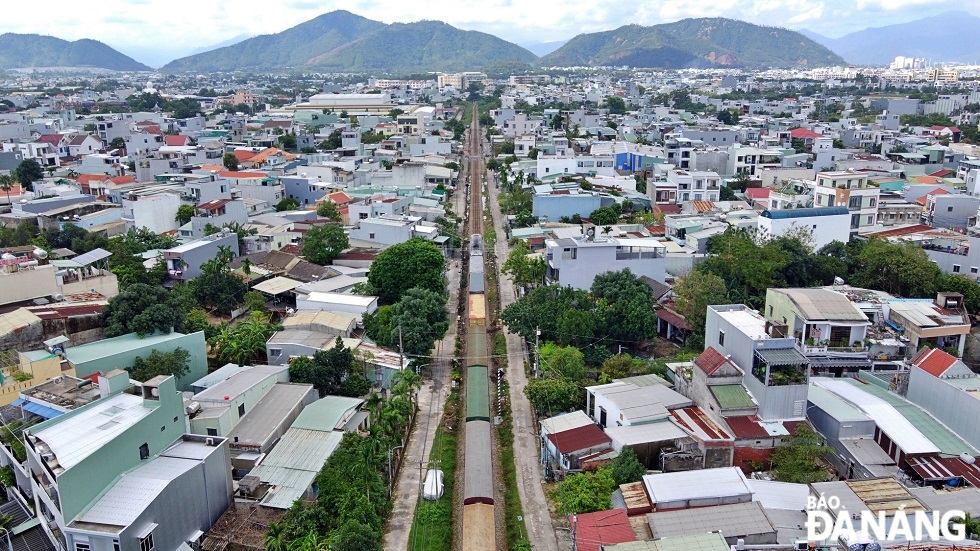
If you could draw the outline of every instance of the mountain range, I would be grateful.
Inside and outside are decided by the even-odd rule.
[[[136,61],[101,42],[89,39],[82,39],[70,42],[56,37],[33,34],[0,33],[0,69],[43,67],[92,67],[122,71],[151,71],[150,67]]]
[[[556,50],[540,59],[538,64],[545,66],[622,66],[679,69],[684,68],[732,67],[760,68],[767,67],[819,66],[844,64],[844,60],[833,52],[797,32],[781,28],[760,26],[742,21],[722,18],[696,18],[652,26],[628,25],[609,31],[578,35]]]
[[[863,29],[838,38],[831,38],[809,31],[800,31],[805,35],[839,54],[851,63],[865,65],[882,65],[891,63],[896,56],[923,58],[934,62],[955,61],[966,63],[977,63],[980,59],[980,18],[961,11],[951,11],[906,23]]]
[[[935,61],[976,62],[980,54],[980,18],[964,12],[947,12],[913,22],[866,29],[833,39],[807,30],[795,31],[722,18],[698,18],[651,26],[627,25],[613,30],[579,35],[567,41],[533,42],[517,45],[483,32],[461,30],[437,20],[387,24],[337,9],[278,33],[250,37],[241,35],[169,62],[160,69],[165,72],[268,71],[410,72],[475,70],[483,67],[528,64],[540,66],[625,66],[647,68],[787,67],[837,65],[847,63],[878,65],[890,63],[895,56],[920,57]],[[93,67],[125,71],[148,71],[152,69],[98,41],[85,39],[71,42],[49,36],[6,33],[0,36],[0,69],[24,67]],[[949,40],[953,29],[957,37]]]

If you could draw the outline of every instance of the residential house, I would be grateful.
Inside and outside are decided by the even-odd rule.
[[[877,187],[869,186],[867,174],[852,171],[842,172],[819,172],[816,176],[816,186],[814,190],[814,207],[818,208],[839,206],[846,207],[851,214],[850,227],[852,237],[867,231],[877,223],[878,203],[880,191]]]
[[[721,178],[716,172],[685,170],[677,168],[666,172],[667,183],[677,188],[676,202],[680,203],[690,201],[718,201],[720,197]]]
[[[771,209],[764,210],[757,220],[758,236],[760,240],[788,235],[802,234],[810,237],[810,244],[815,251],[834,241],[845,243],[851,239],[850,225],[852,216],[849,210],[845,207],[830,207],[828,208],[805,208]]]
[[[168,269],[168,276],[172,279],[183,281],[189,281],[202,273],[202,264],[217,257],[222,248],[227,248],[234,258],[239,255],[237,234],[229,231],[224,231],[193,241],[163,251],[163,257]]]
[[[63,342],[63,353],[69,368],[73,368],[77,377],[86,378],[99,374],[105,374],[117,369],[129,368],[134,365],[137,357],[147,358],[154,350],[165,353],[181,348],[189,352],[187,372],[176,380],[177,388],[184,390],[193,382],[207,373],[206,348],[203,332],[185,334],[174,332],[158,333],[141,337],[135,333],[131,333],[77,346],[69,346]]]
[[[645,276],[658,281],[664,281],[666,261],[666,246],[655,238],[600,237],[586,235],[574,238],[549,239],[545,240],[547,271],[546,278],[563,286],[570,286],[580,289],[589,289],[597,275],[611,271],[618,271],[628,268],[638,277]]]
[[[911,349],[916,350],[926,343],[933,347],[955,351],[957,357],[962,357],[971,325],[970,318],[965,306],[962,293],[940,292],[935,299],[906,299],[889,301],[889,321],[901,329],[903,336],[907,338]]]

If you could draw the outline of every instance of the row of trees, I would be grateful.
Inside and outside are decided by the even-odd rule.
[[[804,231],[771,238],[761,238],[753,232],[742,229],[730,229],[709,239],[708,248],[709,256],[691,273],[679,279],[675,288],[678,311],[686,317],[694,333],[691,345],[697,347],[703,332],[706,307],[712,304],[743,303],[757,309],[764,307],[766,290],[775,287],[809,287],[831,285],[838,276],[854,286],[884,291],[900,297],[917,298],[931,298],[939,291],[963,292],[967,308],[973,310],[980,308],[980,287],[965,277],[943,273],[921,248],[909,243],[895,243],[882,239],[852,240],[847,243],[833,242],[816,251],[812,249],[810,233]]]
[[[387,450],[403,443],[415,411],[414,399],[421,382],[414,372],[407,370],[395,376],[388,401],[373,393],[364,403],[370,417],[370,429],[366,435],[347,433],[338,448],[323,467],[316,479],[318,494],[311,506],[297,500],[280,522],[271,524],[265,536],[266,551],[317,551],[326,548],[336,551],[381,551],[384,520],[390,512],[391,503],[385,490],[390,482],[387,470]]]

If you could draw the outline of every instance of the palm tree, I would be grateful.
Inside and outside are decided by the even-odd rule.
[[[230,263],[234,256],[230,249],[230,246],[218,246],[218,252],[217,257],[222,263],[226,265]]]
[[[264,546],[266,551],[287,551],[288,545],[285,538],[285,525],[283,524],[273,522],[269,524],[268,529],[264,536]]]
[[[6,193],[7,199],[7,203],[10,204],[10,192],[16,182],[14,177],[9,174],[0,175],[0,188]]]
[[[245,258],[242,262],[241,266],[242,270],[245,275],[249,275],[251,274],[251,270],[252,262],[247,258]]]
[[[608,235],[612,230],[613,228],[610,226],[605,226],[603,229],[603,233],[604,235]]]
[[[364,407],[369,413],[369,425],[373,428],[377,421],[380,413],[385,403],[384,398],[379,394],[373,391],[364,402]]]

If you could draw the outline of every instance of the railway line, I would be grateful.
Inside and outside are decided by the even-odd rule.
[[[467,292],[466,356],[464,362],[464,401],[465,421],[462,478],[463,486],[461,551],[485,551],[497,549],[496,510],[492,422],[490,408],[491,394],[486,287],[483,234],[483,156],[477,109],[473,105],[473,115],[467,141],[468,191],[470,195],[468,265]]]

